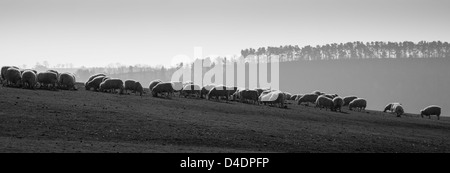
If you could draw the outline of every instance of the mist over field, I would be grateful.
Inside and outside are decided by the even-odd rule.
[[[280,89],[294,94],[299,93],[307,93],[316,90],[332,94],[336,93],[341,96],[354,95],[368,99],[368,109],[377,110],[383,110],[385,105],[391,102],[399,102],[403,104],[406,112],[411,113],[420,114],[420,110],[430,105],[440,105],[443,109],[443,115],[449,115],[450,101],[450,62],[448,58],[417,58],[413,59],[376,59],[354,60],[336,60],[282,63],[280,69]]]

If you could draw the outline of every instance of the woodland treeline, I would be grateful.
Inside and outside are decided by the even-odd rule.
[[[245,57],[249,55],[264,55],[268,56],[273,55],[279,55],[282,62],[286,61],[319,60],[351,59],[383,58],[439,58],[450,57],[450,46],[448,42],[434,41],[431,42],[423,41],[416,43],[410,41],[398,42],[385,42],[379,41],[363,43],[365,42],[355,41],[357,42],[335,43],[330,44],[313,46],[309,45],[300,48],[298,45],[288,45],[276,47],[270,47],[249,48],[241,50],[241,55]]]

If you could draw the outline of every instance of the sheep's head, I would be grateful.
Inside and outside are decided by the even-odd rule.
[[[86,90],[90,90],[91,86],[91,84],[90,83],[86,83],[85,88]]]

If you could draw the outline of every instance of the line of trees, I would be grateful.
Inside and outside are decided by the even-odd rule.
[[[309,45],[302,47],[289,45],[277,47],[261,47],[256,49],[252,48],[241,50],[241,55],[248,58],[247,55],[257,55],[253,58],[264,56],[278,55],[281,62],[292,61],[330,60],[345,59],[391,58],[439,58],[450,57],[450,46],[448,42],[435,41],[431,42],[422,41],[417,43],[408,41],[400,42],[385,42],[377,41],[364,43],[356,40],[356,42],[325,44],[327,45],[318,45],[314,47]],[[127,66],[116,63],[117,64],[111,64],[106,67],[86,68],[77,69],[76,74],[82,82],[87,80],[89,76],[99,73],[104,73],[110,76],[125,79],[135,79],[147,83],[155,79],[160,79],[164,81],[169,81],[173,73],[182,66],[182,62],[178,67],[167,68],[163,66],[158,66],[154,67],[146,65]],[[212,62],[212,66],[203,69],[203,73],[212,68],[217,61],[228,62],[235,62],[238,57],[213,57],[205,58]],[[264,62],[268,59],[263,58],[259,58],[259,62]],[[248,62],[257,62],[250,58]]]
[[[347,59],[387,58],[439,58],[450,57],[450,46],[448,42],[434,41],[431,42],[423,41],[416,43],[410,41],[398,42],[385,42],[379,41],[363,43],[365,42],[355,41],[357,42],[335,43],[330,44],[313,46],[309,45],[303,47],[288,45],[277,47],[261,47],[256,49],[250,48],[241,50],[241,55],[245,57],[249,55],[258,55],[256,56],[264,55],[268,56],[273,55],[280,55],[280,61],[290,61],[313,60],[324,60]]]

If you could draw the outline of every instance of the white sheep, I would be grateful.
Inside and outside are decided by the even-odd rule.
[[[264,103],[264,104],[268,104],[272,105],[274,104],[278,104],[280,108],[286,108],[285,104],[284,106],[285,99],[285,95],[283,92],[275,90],[270,90],[262,92],[258,99],[258,101]]]

